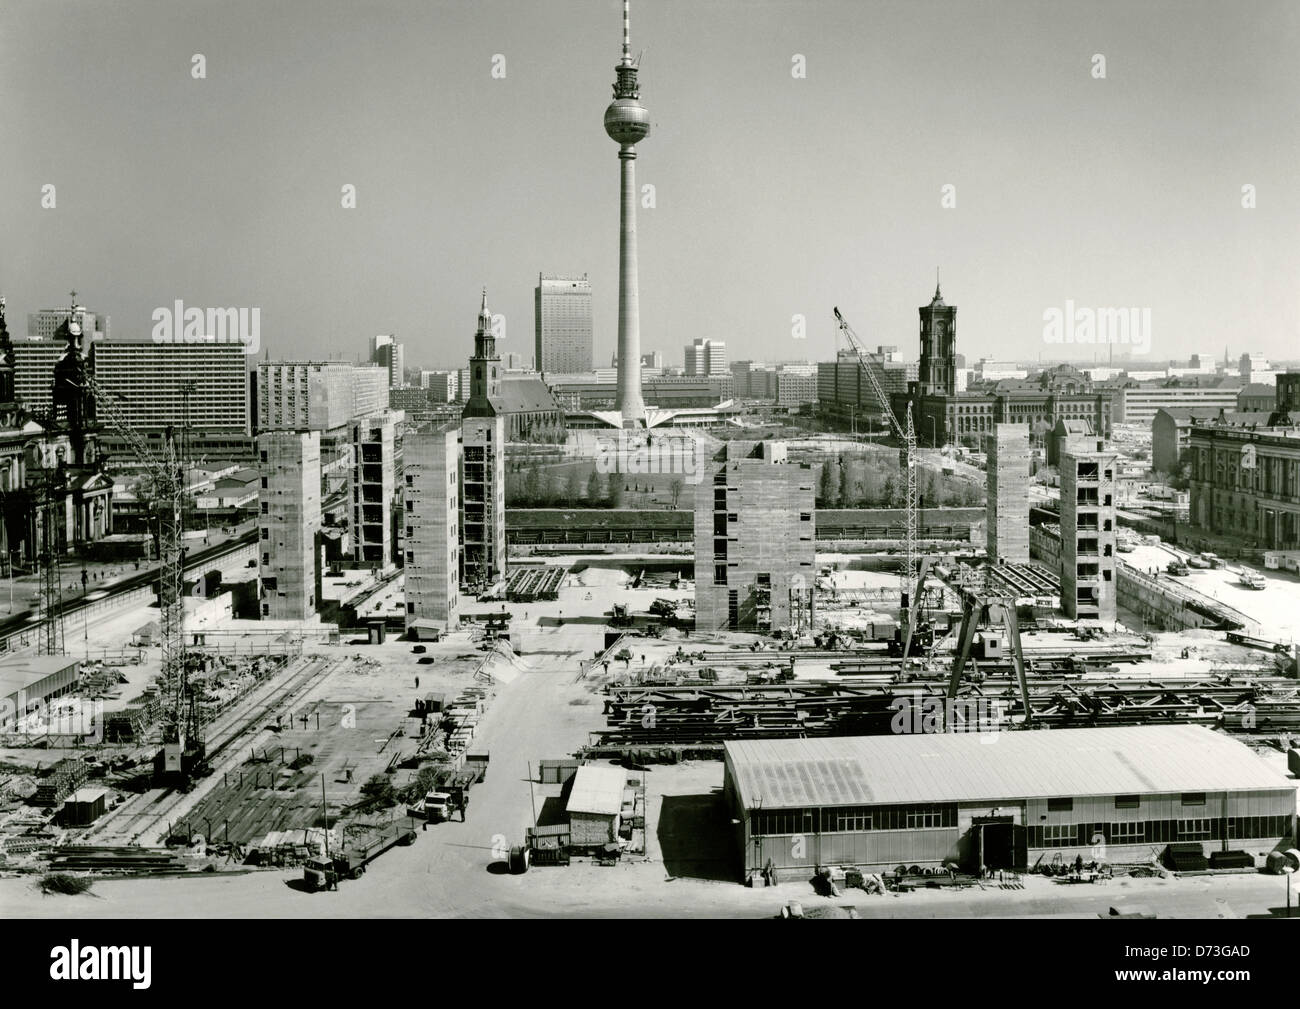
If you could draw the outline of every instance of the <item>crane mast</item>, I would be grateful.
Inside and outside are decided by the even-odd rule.
[[[165,440],[162,460],[153,452],[112,395],[87,373],[84,380],[97,405],[126,440],[153,480],[159,529],[159,595],[163,685],[163,743],[181,747],[198,743],[201,729],[193,696],[189,688],[184,633],[184,562],[182,513],[185,485],[182,460],[178,458],[173,434],[170,430]]]
[[[915,594],[919,593],[920,561],[918,548],[919,528],[919,512],[916,473],[916,439],[912,406],[909,400],[904,426],[895,415],[892,406],[871,365],[880,363],[866,349],[852,327],[836,307],[833,311],[838,327],[857,357],[861,372],[866,376],[895,436],[903,447],[901,454],[905,480],[905,562],[901,577],[900,629],[902,633],[903,659],[907,657],[915,621],[911,620]]]

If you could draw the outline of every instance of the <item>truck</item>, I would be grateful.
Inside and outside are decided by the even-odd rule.
[[[475,755],[473,760],[468,759],[464,767],[458,770],[449,769],[438,773],[435,777],[434,787],[417,803],[406,808],[409,816],[425,819],[429,823],[450,821],[454,813],[459,812],[461,821],[465,820],[471,786],[486,778],[487,753],[483,752]]]
[[[1264,590],[1267,586],[1267,580],[1261,573],[1247,569],[1241,572],[1240,577],[1240,582],[1244,587],[1254,590]]]
[[[1190,573],[1187,565],[1180,560],[1175,559],[1169,562],[1166,569],[1168,574],[1172,576],[1186,576]]]
[[[410,845],[415,839],[415,832],[408,828],[398,827],[395,831],[387,832],[366,844],[355,846],[333,855],[314,856],[308,859],[304,865],[303,882],[310,891],[336,889],[340,879],[357,879],[363,875],[368,864],[395,845]]]

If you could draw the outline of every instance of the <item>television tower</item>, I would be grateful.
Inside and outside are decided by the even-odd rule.
[[[645,421],[645,407],[642,399],[636,223],[635,145],[649,134],[649,111],[639,102],[638,61],[633,60],[630,53],[629,0],[624,0],[622,57],[616,67],[616,80],[613,86],[614,99],[604,112],[604,126],[609,137],[618,143],[621,174],[620,246],[617,409],[621,412],[623,427],[641,427]]]

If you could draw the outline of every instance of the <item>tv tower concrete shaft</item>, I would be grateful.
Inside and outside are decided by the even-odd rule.
[[[615,68],[614,100],[605,111],[604,126],[608,135],[619,144],[621,202],[620,207],[620,249],[617,407],[625,427],[641,427],[645,421],[645,408],[642,396],[639,321],[638,265],[636,231],[635,144],[647,136],[650,128],[648,110],[639,102],[638,65],[630,55],[629,2],[624,0],[624,24],[622,56]]]

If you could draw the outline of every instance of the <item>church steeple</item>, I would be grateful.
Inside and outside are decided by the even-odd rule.
[[[7,326],[5,297],[0,296],[0,404],[9,404],[15,401],[15,384],[14,373],[16,362],[16,356]]]
[[[499,413],[498,404],[501,388],[501,362],[495,346],[492,317],[487,305],[486,292],[484,288],[474,341],[474,353],[470,360],[470,392],[462,417],[493,417]]]

